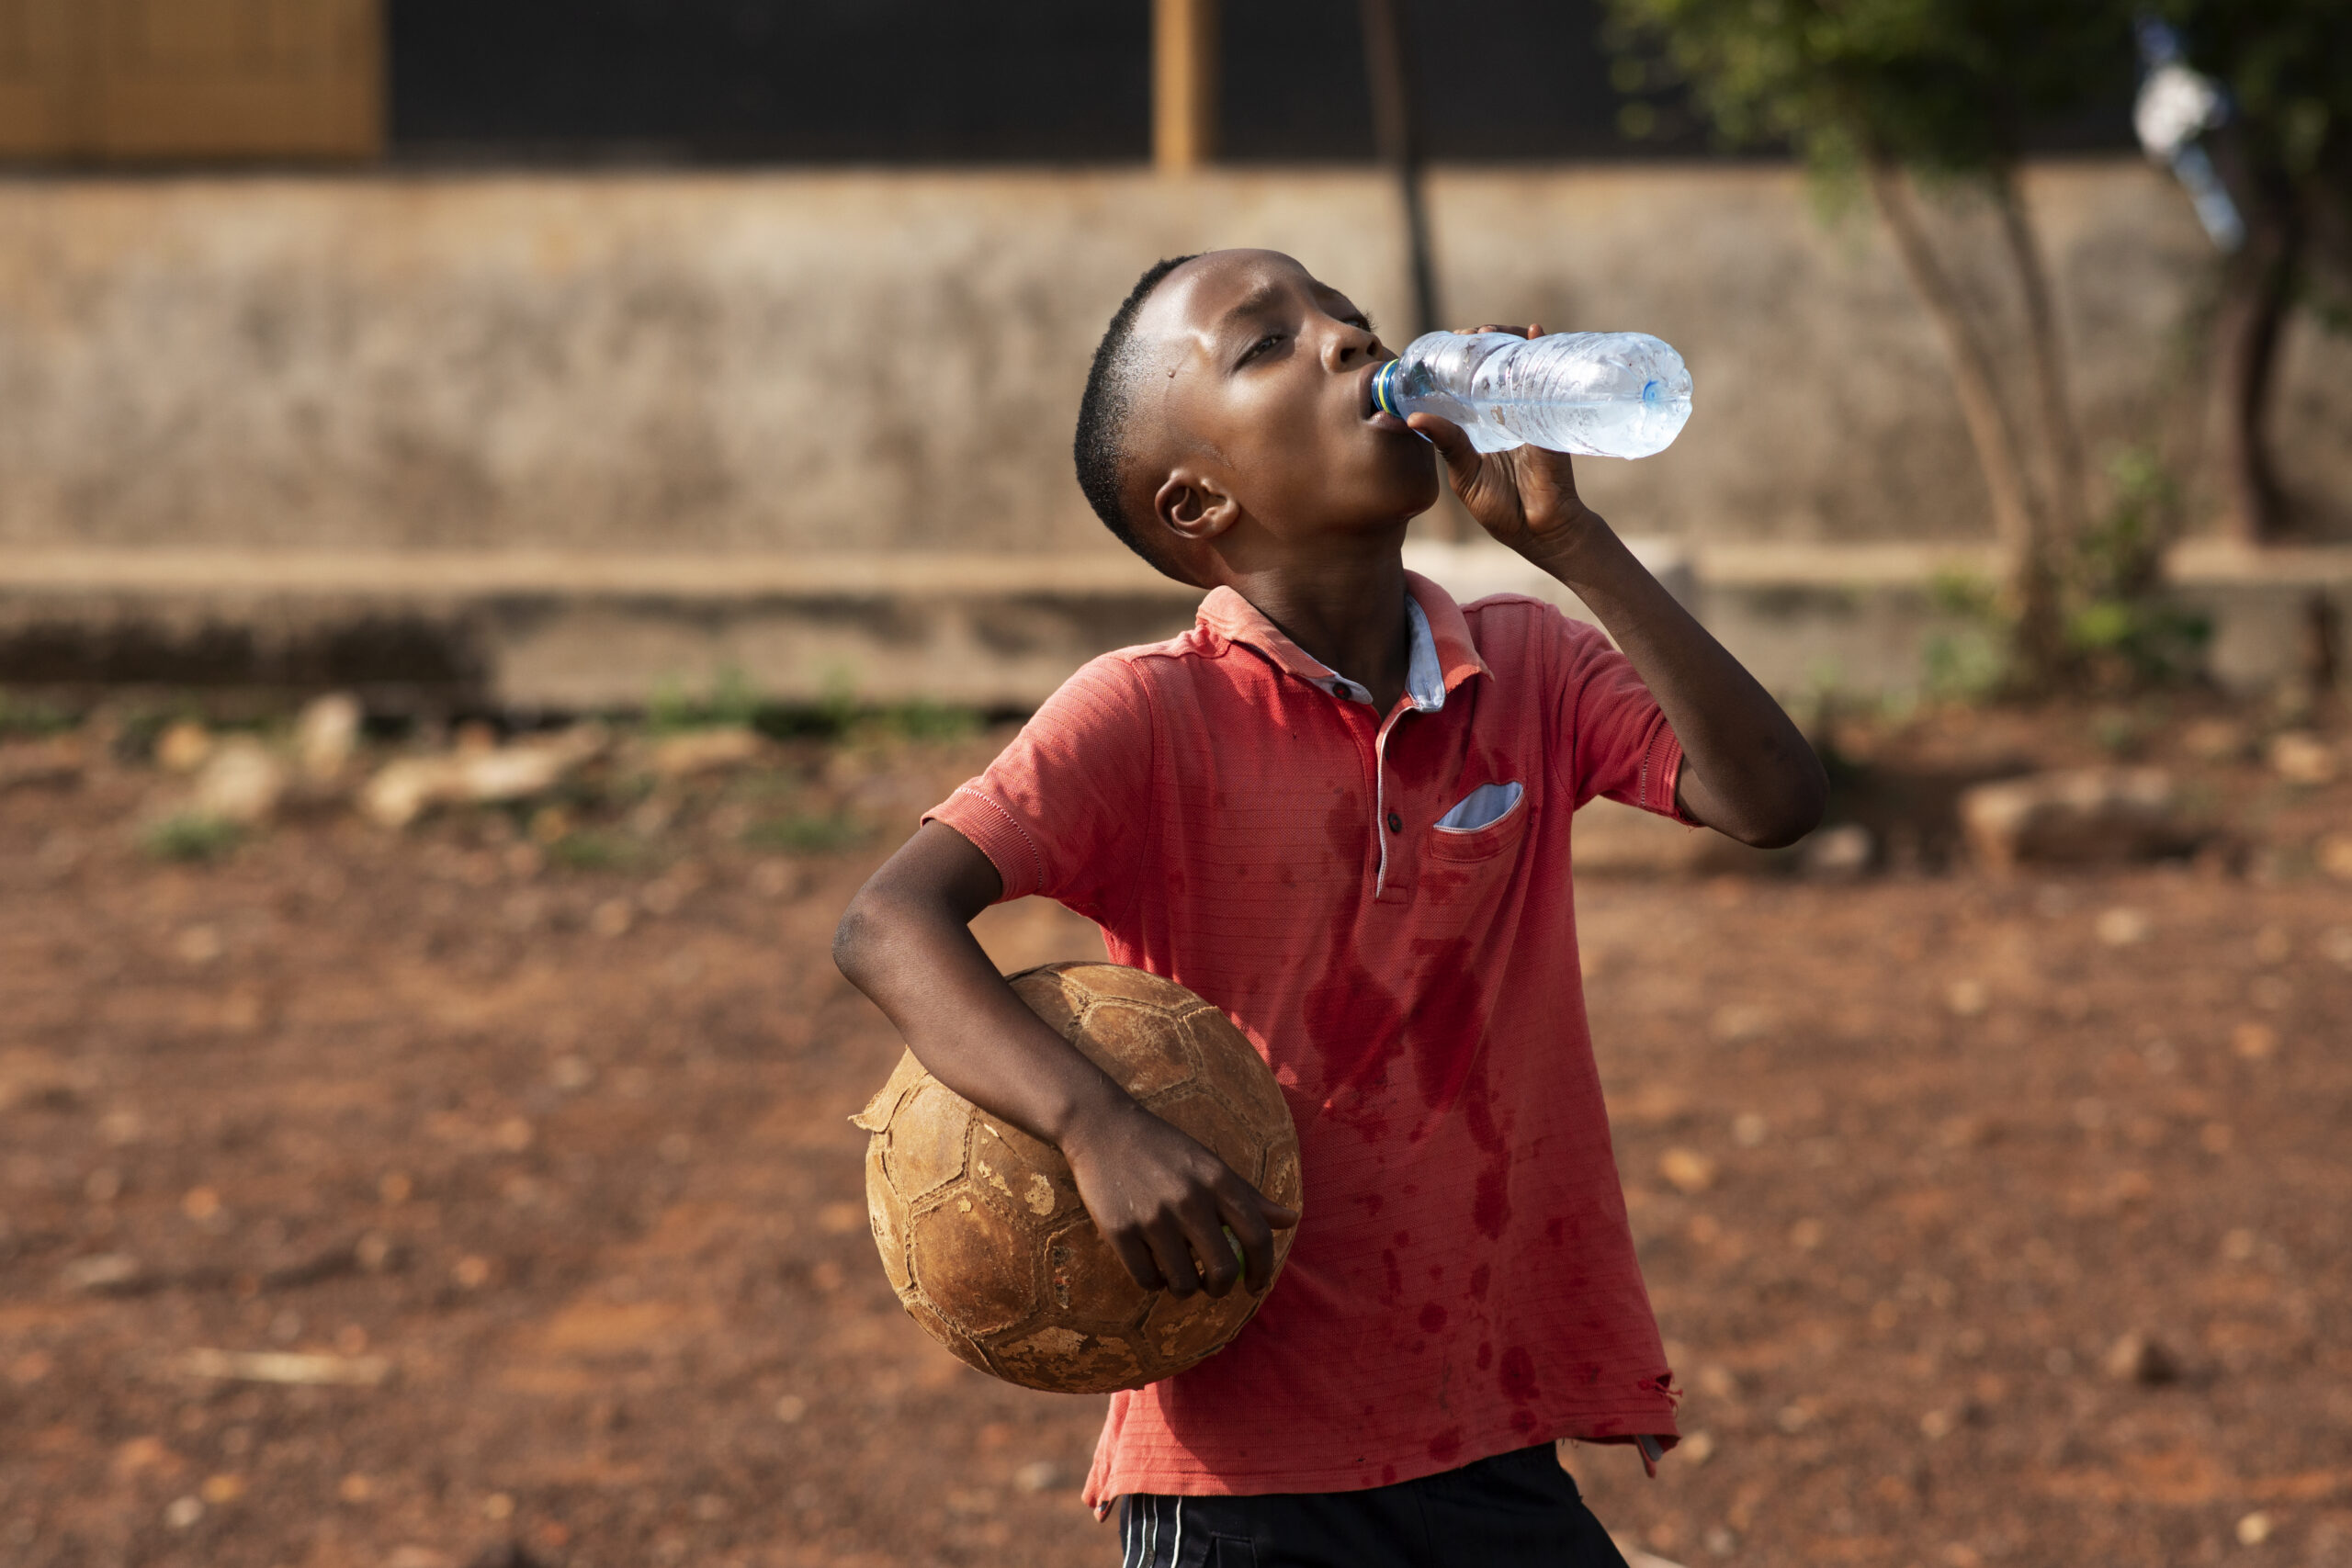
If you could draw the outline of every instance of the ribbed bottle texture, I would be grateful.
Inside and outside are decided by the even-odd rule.
[[[1478,451],[1492,452],[1529,444],[1571,454],[1634,457],[1654,455],[1672,443],[1690,416],[1692,384],[1688,368],[1671,345],[1640,333],[1574,333],[1527,339],[1511,334],[1433,333],[1418,338],[1375,378],[1374,393],[1382,407],[1401,417],[1416,412],[1431,412],[1462,426]]]

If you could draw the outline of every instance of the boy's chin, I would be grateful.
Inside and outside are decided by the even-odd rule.
[[[1401,477],[1388,488],[1391,496],[1384,498],[1384,503],[1378,510],[1379,515],[1414,517],[1430,510],[1440,500],[1442,485],[1431,466],[1424,461],[1414,474]]]
[[[1429,448],[1416,439],[1408,451],[1384,450],[1346,475],[1344,511],[1349,514],[1388,523],[1418,515],[1436,504],[1442,485]]]

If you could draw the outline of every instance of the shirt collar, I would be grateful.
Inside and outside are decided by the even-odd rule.
[[[1472,640],[1465,616],[1444,589],[1419,574],[1407,571],[1408,657],[1407,695],[1416,711],[1431,712],[1442,708],[1448,694],[1472,675],[1489,673]],[[1221,585],[1208,595],[1198,611],[1198,624],[1231,641],[1245,644],[1263,654],[1279,668],[1344,700],[1370,704],[1372,696],[1361,684],[1337,674],[1300,649],[1267,617],[1232,587]]]

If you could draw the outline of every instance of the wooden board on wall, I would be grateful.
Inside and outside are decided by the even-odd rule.
[[[381,0],[0,0],[0,157],[12,161],[145,162],[297,158],[358,159],[379,155],[384,141],[384,55]]]

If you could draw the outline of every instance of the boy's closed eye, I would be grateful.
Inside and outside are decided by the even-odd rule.
[[[1287,331],[1273,331],[1261,333],[1246,347],[1236,361],[1236,369],[1240,368],[1279,350],[1290,341],[1291,335]],[[1377,330],[1368,313],[1351,308],[1345,308],[1332,312],[1335,318],[1358,328],[1374,340],[1375,351],[1379,345]]]
[[[1242,354],[1237,363],[1237,367],[1248,365],[1279,348],[1287,339],[1288,334],[1282,333],[1268,333],[1256,339]]]

